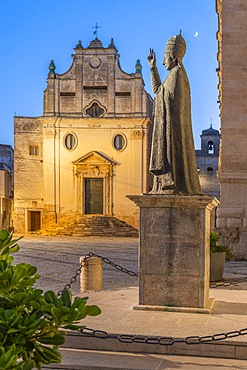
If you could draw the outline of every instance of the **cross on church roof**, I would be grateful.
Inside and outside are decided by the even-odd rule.
[[[93,31],[93,33],[97,39],[98,37],[98,29],[102,27],[100,25],[99,27],[96,21],[96,25],[92,27],[93,29],[94,27],[95,31]]]

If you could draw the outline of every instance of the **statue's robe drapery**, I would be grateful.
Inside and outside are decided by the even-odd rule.
[[[192,194],[202,194],[198,176],[193,137],[191,119],[191,105],[189,81],[184,67],[178,65],[171,70],[163,84],[158,88],[155,100],[154,123],[150,164],[150,172],[156,176],[165,175],[169,185],[166,187],[174,190],[174,193]]]

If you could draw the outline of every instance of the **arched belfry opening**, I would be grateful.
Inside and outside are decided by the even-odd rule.
[[[204,156],[214,156],[218,157],[219,155],[220,138],[220,134],[218,130],[214,129],[211,124],[209,129],[206,129],[202,131],[201,138],[201,154]]]
[[[209,140],[211,141],[208,141],[207,148],[207,154],[212,155],[213,155],[215,150],[213,141]]]

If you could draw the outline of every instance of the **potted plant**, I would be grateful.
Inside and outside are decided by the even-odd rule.
[[[220,238],[219,234],[216,232],[210,232],[210,281],[218,281],[222,280],[224,270],[225,260],[229,260],[233,258],[234,258],[234,256],[230,248],[226,246],[219,244],[219,240]]]
[[[67,330],[77,330],[83,326],[79,326],[79,321],[89,315],[93,316],[100,314],[100,309],[96,306],[91,306],[87,305],[87,298],[81,298],[77,297],[73,299],[69,290],[64,290],[59,297],[54,291],[48,291],[44,292],[36,287],[34,285],[39,277],[36,267],[25,263],[14,264],[12,254],[18,251],[19,247],[16,240],[12,240],[12,234],[5,230],[0,230],[0,369],[11,370],[30,370],[34,368],[41,369],[43,364],[57,363],[61,362],[61,356],[58,350],[60,345],[64,343]]]

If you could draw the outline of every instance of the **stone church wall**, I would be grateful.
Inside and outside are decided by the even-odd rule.
[[[237,256],[247,258],[247,152],[246,148],[247,138],[247,89],[246,85],[247,77],[246,58],[247,52],[246,43],[247,21],[246,23],[247,11],[247,4],[246,0],[216,0],[219,23],[219,27],[217,35],[219,48],[218,58],[219,64],[218,70],[219,80],[219,92],[221,127],[221,148],[219,168],[219,178],[221,190],[221,202],[218,211],[218,230],[221,235],[223,243],[229,245]]]

